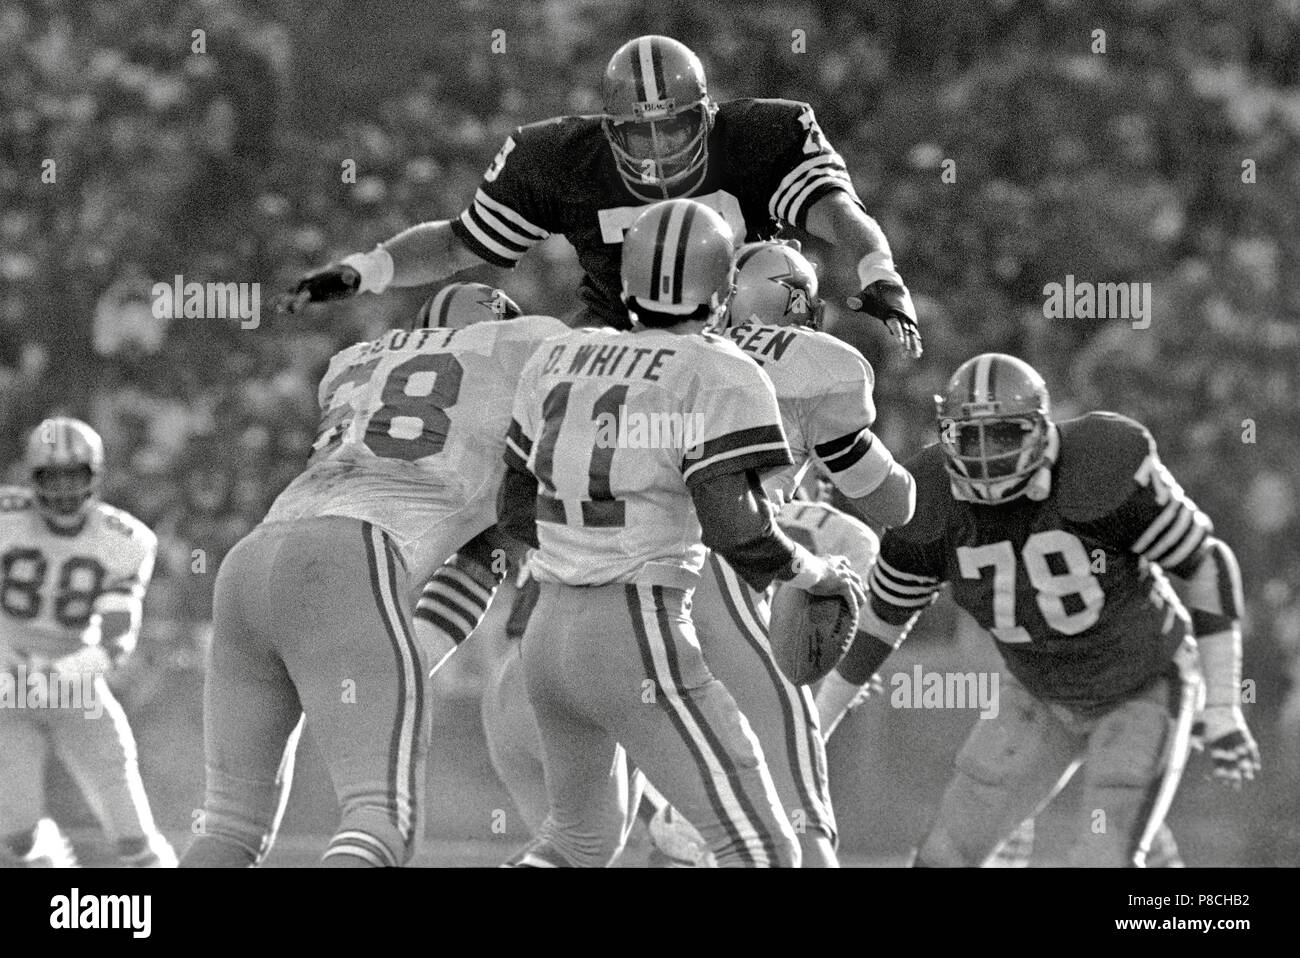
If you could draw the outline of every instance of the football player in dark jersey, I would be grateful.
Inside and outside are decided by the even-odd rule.
[[[512,268],[527,250],[553,233],[568,238],[585,272],[579,293],[584,307],[572,322],[628,328],[630,320],[620,297],[619,263],[624,234],[647,204],[672,197],[690,197],[719,211],[740,241],[771,238],[782,224],[792,224],[847,251],[857,262],[859,292],[847,305],[882,320],[912,357],[922,353],[913,300],[893,264],[889,245],[878,223],[864,211],[842,158],[824,138],[810,105],[783,99],[741,99],[716,102],[709,96],[701,61],[683,44],[663,36],[641,36],[621,46],[608,63],[602,86],[604,115],[559,117],[517,128],[502,146],[470,203],[455,219],[426,222],[406,230],[367,253],[357,253],[304,277],[283,304],[288,309],[366,292],[426,284],[483,263]]]
[[[869,581],[870,599],[859,625],[865,631],[817,695],[822,726],[829,729],[946,581],[956,602],[992,634],[1005,663],[997,716],[977,722],[956,760],[956,773],[916,857],[920,866],[976,866],[1083,767],[1084,807],[1092,812],[1079,826],[1067,861],[1073,865],[1143,865],[1174,794],[1193,737],[1208,744],[1217,777],[1238,785],[1259,770],[1259,753],[1239,707],[1242,589],[1235,556],[1161,462],[1151,433],[1132,419],[1102,411],[1054,423],[1044,380],[1029,365],[1011,356],[984,353],[961,365],[937,401],[940,439],[906,463],[918,484],[915,519],[886,533]],[[1189,613],[1172,589],[1167,574],[1184,582]]]

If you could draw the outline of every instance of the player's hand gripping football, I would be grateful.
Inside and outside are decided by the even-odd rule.
[[[806,591],[814,595],[823,596],[839,595],[856,610],[860,610],[866,602],[866,588],[860,577],[843,556],[819,557],[823,566],[818,568],[819,578],[811,585],[806,587]]]
[[[1213,764],[1213,777],[1239,790],[1244,780],[1254,780],[1261,767],[1259,750],[1239,707],[1234,705],[1204,707],[1191,731],[1197,747],[1207,747]]]
[[[276,310],[280,313],[296,313],[308,303],[319,303],[351,297],[359,291],[361,280],[360,273],[354,267],[338,263],[334,263],[306,275],[300,279],[293,291],[282,294],[276,300]]]

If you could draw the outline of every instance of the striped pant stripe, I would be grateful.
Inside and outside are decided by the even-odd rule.
[[[423,686],[416,644],[401,610],[394,557],[385,533],[368,522],[362,522],[363,532],[372,590],[398,665],[398,710],[390,743],[390,763],[388,779],[388,805],[390,818],[406,846],[410,847],[414,839],[414,828],[417,817],[416,797],[418,793],[415,755],[418,731],[423,721]]]
[[[712,746],[700,731],[699,718],[688,710],[668,663],[665,645],[656,623],[649,622],[642,612],[643,595],[639,587],[628,584],[625,589],[630,616],[646,673],[653,676],[668,705],[667,713],[678,734],[693,756],[713,812],[722,824],[731,842],[738,848],[745,863],[753,865],[770,863],[759,861],[753,852],[756,844],[749,840],[754,827],[740,815],[730,783],[720,769],[720,764]]]
[[[809,745],[809,734],[817,734],[811,696],[807,689],[794,686],[781,673],[772,656],[769,629],[754,602],[753,594],[726,563],[714,554],[709,557],[725,605],[733,623],[761,661],[781,704],[787,752],[790,757],[792,775],[797,785],[805,815],[819,818],[818,812],[824,804],[818,797],[818,779]]]
[[[768,867],[777,867],[780,863],[771,834],[765,827],[750,794],[745,790],[742,775],[696,702],[690,696],[681,696],[681,701],[691,715],[710,747],[719,771],[723,773],[743,816],[744,827],[741,832],[746,841],[761,843],[764,859],[762,863]],[[662,586],[653,586],[652,591],[662,647],[666,653],[667,664],[675,688],[681,688],[681,673],[675,644],[670,640],[673,634],[668,619]],[[752,752],[761,755],[761,746],[746,721],[741,724]],[[759,767],[769,795],[775,796],[775,787],[765,763]]]

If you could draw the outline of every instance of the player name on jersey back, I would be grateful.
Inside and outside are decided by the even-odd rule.
[[[705,554],[690,492],[691,485],[724,473],[789,465],[789,457],[769,382],[733,345],[718,337],[649,329],[630,332],[575,330],[544,345],[528,364],[521,379],[507,445],[507,459],[514,467],[530,471],[539,481],[537,507],[539,550],[532,564],[538,579],[582,585],[637,581],[692,586]]]
[[[502,451],[514,388],[526,360],[541,342],[568,329],[558,319],[542,316],[531,316],[455,329],[393,330],[375,340],[350,347],[333,356],[319,389],[321,419],[310,465],[277,498],[265,520],[272,521],[333,515],[367,520],[390,532],[405,548],[425,534],[432,523],[449,513],[478,509],[483,527],[495,520],[495,499],[503,472]]]
[[[794,464],[763,482],[770,495],[778,501],[789,501],[813,458],[818,459],[830,473],[834,482],[846,495],[859,496],[868,493],[873,477],[864,474],[862,462],[874,439],[868,431],[876,416],[873,397],[874,373],[869,363],[851,346],[827,334],[799,326],[777,326],[750,322],[727,329],[724,334],[759,364],[770,379],[778,401]]]

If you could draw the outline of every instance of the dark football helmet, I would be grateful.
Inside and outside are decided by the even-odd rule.
[[[664,36],[641,36],[624,44],[610,58],[602,83],[604,112],[603,129],[613,151],[620,177],[635,196],[651,201],[679,195],[702,180],[707,160],[707,141],[718,106],[709,98],[703,67],[694,53],[682,43]]]
[[[1046,461],[1051,430],[1049,393],[1041,375],[1024,361],[1005,354],[985,353],[964,362],[953,375],[942,395],[935,395],[940,442],[954,487],[969,501],[993,505],[1008,502],[1024,494],[1033,475]]]

